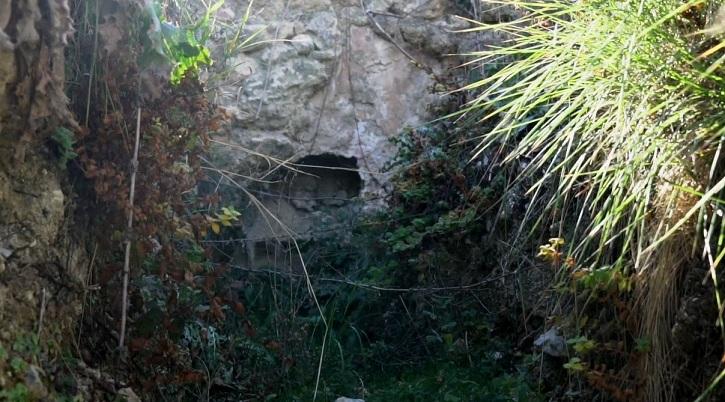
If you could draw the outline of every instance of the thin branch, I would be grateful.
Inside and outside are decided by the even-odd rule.
[[[415,293],[419,292],[428,293],[452,291],[461,291],[477,289],[510,276],[518,274],[518,270],[507,272],[503,274],[488,278],[472,284],[446,287],[424,287],[402,288],[383,287],[364,283],[347,279],[329,278],[272,270],[256,269],[244,267],[237,265],[226,265],[229,267],[237,270],[255,274],[266,274],[313,281],[320,282],[336,283],[360,288],[371,291],[403,293]]]
[[[386,172],[375,172],[375,171],[356,168],[352,168],[304,164],[290,162],[294,157],[284,160],[249,149],[238,144],[234,144],[218,140],[212,139],[209,142],[239,150],[253,156],[256,156],[265,160],[270,167],[277,165],[270,171],[265,173],[263,177],[253,179],[259,182],[281,167],[283,167],[293,172],[313,177],[319,177],[312,173],[301,170],[305,168],[335,171],[347,171],[351,172],[364,173],[375,176],[385,176]],[[206,170],[221,170],[214,166],[207,160],[203,159],[204,162],[210,165],[212,169]]]
[[[417,67],[423,70],[429,74],[437,78],[433,70],[428,66],[419,61],[411,54],[395,41],[391,35],[386,31],[383,28],[375,19],[375,15],[380,13],[376,13],[368,9],[365,4],[364,0],[360,0],[360,6],[368,19],[379,32],[394,46]]]
[[[45,288],[43,286],[41,294],[42,296],[39,317],[37,332],[37,337],[39,341],[40,337],[42,331],[44,318],[45,316],[47,305],[47,292]]]
[[[297,254],[304,274],[303,277],[307,286],[308,291],[319,313],[327,335],[329,329],[329,325],[326,319],[322,308],[319,302],[313,286],[300,248],[296,238],[296,234],[275,215],[256,197],[243,186],[237,182],[231,177],[218,170],[219,174],[226,179],[244,193],[261,213],[271,230],[272,226],[269,220],[270,218],[286,232],[289,236],[291,241],[294,245]],[[315,401],[317,396],[319,383],[321,376],[321,369],[324,358],[325,348],[325,344],[323,344],[318,367],[316,384],[313,396],[313,402]],[[210,165],[214,168],[217,168],[212,164]]]
[[[89,122],[90,110],[92,91],[97,60],[98,39],[99,35],[99,4],[100,0],[96,0],[95,5],[95,15],[94,36],[94,41],[91,66],[89,74],[88,89],[87,94],[85,116],[84,125],[87,129]]]
[[[243,178],[243,179],[257,182],[267,184],[276,184],[281,182],[278,180],[267,180],[237,173],[222,169],[213,168],[205,166],[202,166],[201,169],[216,172],[222,172],[225,174],[232,176]],[[202,158],[203,161],[207,161],[203,157]]]
[[[128,288],[130,272],[130,255],[132,242],[131,233],[133,226],[133,216],[135,189],[136,174],[138,169],[138,157],[140,142],[141,118],[141,107],[139,106],[137,113],[136,132],[133,158],[131,164],[131,174],[129,200],[128,207],[129,205],[127,228],[123,274],[122,312],[120,333],[119,340],[119,350],[123,350],[127,318],[128,292]]]

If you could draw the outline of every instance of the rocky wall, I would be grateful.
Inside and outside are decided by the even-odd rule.
[[[408,126],[417,126],[436,117],[435,107],[446,102],[445,93],[457,85],[449,79],[459,73],[453,70],[462,60],[452,55],[461,52],[462,35],[452,32],[468,26],[464,21],[454,17],[462,11],[450,0],[272,0],[252,5],[252,15],[244,30],[247,36],[255,34],[254,45],[225,57],[221,48],[229,43],[219,43],[215,53],[221,62],[217,67],[224,77],[214,93],[217,102],[225,107],[233,117],[232,127],[214,151],[217,165],[248,177],[258,177],[269,169],[293,171],[281,179],[288,183],[303,174],[292,169],[274,169],[279,161],[295,163],[310,157],[330,156],[353,162],[361,183],[358,195],[339,188],[340,195],[350,198],[361,197],[368,205],[381,202],[389,180],[382,170],[397,152],[390,140]],[[248,184],[262,190],[255,193],[266,208],[273,213],[294,233],[303,234],[309,230],[314,213],[331,206],[317,200],[328,197],[309,190],[306,203],[277,184],[264,184],[250,180]],[[260,240],[286,235],[283,225],[257,212],[251,212],[246,220],[245,234],[249,239]],[[217,17],[230,22],[239,21],[249,4],[245,0],[230,0],[220,11]],[[312,188],[326,188],[330,193],[329,184],[307,184]],[[316,180],[336,180],[333,174]]]
[[[68,197],[64,194],[61,184],[64,174],[54,160],[48,138],[61,126],[71,127],[75,125],[67,108],[67,100],[64,94],[64,50],[72,30],[68,1],[6,0],[0,3],[0,324],[0,343],[10,342],[23,333],[35,333],[58,340],[70,333],[80,308],[79,297],[85,271],[84,254],[78,245],[67,236]],[[0,374],[0,389],[5,378]]]

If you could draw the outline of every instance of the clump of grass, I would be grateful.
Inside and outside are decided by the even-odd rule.
[[[493,62],[502,58],[513,58],[512,62],[493,74],[464,88],[482,90],[464,111],[485,110],[484,120],[497,119],[494,128],[481,139],[477,154],[497,146],[508,162],[527,157],[529,163],[521,177],[537,177],[530,192],[536,197],[548,196],[545,208],[575,208],[582,211],[571,239],[581,263],[594,264],[608,262],[625,266],[634,254],[636,262],[686,222],[680,219],[657,236],[650,233],[657,217],[651,213],[653,197],[659,186],[673,180],[688,188],[701,181],[699,166],[692,162],[692,156],[707,158],[718,145],[724,129],[725,83],[697,53],[703,38],[686,36],[702,29],[688,14],[703,9],[708,1],[651,0],[629,1],[600,0],[575,2],[559,1],[540,3],[520,1],[502,1],[528,10],[529,14],[521,20],[495,25],[478,25],[473,30],[497,29],[513,37],[505,46],[475,53],[478,62]],[[725,183],[721,179],[703,191],[698,202],[682,216],[690,218],[702,206],[708,203]]]
[[[519,7],[528,13],[519,20],[490,25],[475,22],[471,31],[498,30],[511,39],[503,45],[471,54],[475,63],[504,64],[498,71],[463,89],[478,93],[462,112],[491,123],[493,128],[481,138],[476,155],[495,151],[505,162],[526,161],[526,166],[518,180],[533,182],[528,193],[533,199],[526,213],[527,227],[558,226],[558,236],[566,238],[579,267],[598,268],[607,266],[626,274],[643,275],[667,263],[657,256],[669,242],[693,241],[706,255],[712,271],[724,256],[721,196],[725,183],[719,163],[725,125],[725,82],[722,77],[723,47],[715,36],[719,2],[707,0],[673,0],[507,1],[491,0],[487,2]],[[674,285],[674,279],[650,288],[660,295],[674,293],[661,287]],[[647,323],[649,329],[667,323]],[[666,312],[658,312],[659,317],[672,317]],[[644,301],[661,299],[655,295]]]

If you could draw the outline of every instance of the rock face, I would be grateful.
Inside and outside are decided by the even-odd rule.
[[[74,286],[82,282],[82,253],[77,245],[66,237],[68,201],[61,188],[61,174],[57,165],[52,162],[44,143],[57,127],[74,125],[67,108],[67,100],[64,94],[64,51],[67,40],[72,31],[68,2],[63,0],[42,3],[26,0],[7,0],[0,4],[0,323],[0,343],[13,341],[18,334],[43,329],[43,335],[59,338],[70,329],[80,308]],[[41,311],[51,319],[41,324],[39,316]],[[30,379],[38,377],[33,370]]]
[[[462,35],[451,32],[468,26],[454,15],[461,13],[452,0],[271,0],[263,3],[255,2],[250,19],[243,32],[255,36],[252,45],[234,53],[235,44],[225,43],[226,59],[220,45],[216,52],[225,76],[215,94],[217,102],[226,107],[233,117],[232,129],[216,148],[215,157],[218,166],[246,176],[258,177],[263,170],[274,169],[281,161],[305,164],[305,157],[327,162],[323,166],[357,170],[343,178],[330,173],[314,180],[327,183],[312,184],[309,179],[299,179],[301,173],[291,174],[305,183],[292,184],[294,195],[277,184],[261,185],[264,194],[257,194],[260,202],[294,232],[302,234],[309,230],[313,212],[332,206],[318,199],[362,197],[368,201],[378,199],[385,193],[388,178],[380,172],[396,153],[390,140],[406,127],[419,125],[437,116],[431,110],[444,98],[443,93],[456,85],[446,88],[441,77],[450,76],[450,69],[461,63],[459,59],[448,55],[458,53]],[[272,238],[286,234],[279,223],[260,212],[247,217],[245,236],[256,239]],[[237,22],[249,4],[243,0],[227,1],[218,17]],[[352,179],[360,184],[334,189],[334,181],[350,184]],[[307,187],[304,200],[296,189]],[[359,188],[356,195],[349,190]]]

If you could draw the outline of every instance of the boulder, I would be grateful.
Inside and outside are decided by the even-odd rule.
[[[541,348],[542,352],[553,357],[562,357],[567,356],[567,346],[566,339],[560,335],[557,328],[552,328],[538,337],[534,342],[534,345]]]

